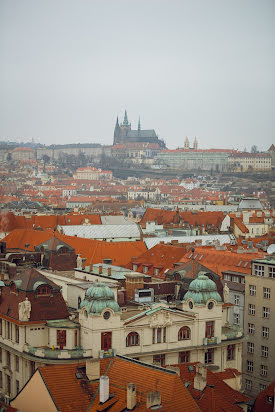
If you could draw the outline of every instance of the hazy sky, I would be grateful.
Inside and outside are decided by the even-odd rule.
[[[160,138],[164,138],[169,148],[183,146],[185,136],[198,137],[199,147],[250,148],[254,144],[264,151],[275,141],[274,32],[275,0],[0,0],[0,140],[34,140],[45,144],[60,143],[95,142],[103,144],[112,144],[116,114],[122,120],[123,112],[126,107],[133,128],[137,128],[137,121],[140,114],[142,128],[154,128]]]

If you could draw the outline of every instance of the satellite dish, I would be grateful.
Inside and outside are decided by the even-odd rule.
[[[275,244],[271,244],[267,249],[267,253],[270,255],[275,253]]]

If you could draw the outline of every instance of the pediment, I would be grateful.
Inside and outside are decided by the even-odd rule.
[[[148,311],[145,312],[138,317],[134,319],[129,319],[125,320],[125,325],[148,326],[151,328],[160,328],[169,326],[177,322],[186,320],[187,321],[192,321],[194,317],[193,315],[189,313],[179,312],[163,308],[148,314]]]

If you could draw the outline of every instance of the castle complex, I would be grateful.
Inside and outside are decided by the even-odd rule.
[[[119,144],[136,143],[154,143],[159,144],[159,146],[165,148],[165,143],[159,140],[154,129],[146,130],[141,130],[140,118],[138,124],[138,130],[131,130],[131,124],[128,120],[127,112],[125,109],[125,113],[123,123],[119,124],[118,117],[116,123],[114,132],[114,136],[113,145]]]

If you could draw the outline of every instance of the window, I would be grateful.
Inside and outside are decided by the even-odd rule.
[[[259,386],[260,392],[261,392],[266,389],[267,386],[264,384],[259,384]]]
[[[271,278],[275,278],[275,267],[270,267],[268,269],[270,279]]]
[[[267,359],[268,355],[268,347],[266,346],[261,346],[261,355],[262,357],[266,357]]]
[[[250,353],[254,353],[254,343],[250,342],[247,342],[247,352]]]
[[[247,371],[249,372],[253,372],[254,364],[253,366],[253,361],[251,361],[247,360]]]
[[[254,267],[254,272],[256,276],[264,276],[264,267],[263,265],[259,265],[255,264]]]
[[[154,275],[158,275],[159,273],[159,268],[154,268]]]
[[[79,295],[78,297],[78,309],[80,309],[81,302],[81,298]]]
[[[234,321],[233,319],[234,324],[239,325],[240,323],[240,315],[236,313],[234,313]]]
[[[139,334],[136,332],[132,332],[128,334],[126,338],[126,345],[127,347],[132,346],[138,346],[139,344]]]
[[[255,325],[251,323],[248,323],[248,333],[250,334],[254,334],[255,330]]]
[[[2,362],[2,348],[0,348],[0,362]]]
[[[166,327],[164,327],[163,330],[163,343],[166,343]]]
[[[212,348],[208,349],[205,353],[205,364],[210,364],[214,363],[214,348]]]
[[[234,304],[238,306],[240,305],[240,296],[238,295],[234,295]]]
[[[210,338],[214,337],[214,321],[208,321],[210,322],[206,322],[205,336],[206,338]]]
[[[252,380],[245,379],[245,389],[251,391],[252,389]]]
[[[157,343],[161,343],[161,333],[162,329],[161,328],[157,328]]]
[[[0,336],[2,336],[2,319],[0,319]]]
[[[267,376],[267,373],[268,369],[267,365],[261,365],[260,368],[260,375],[263,376]]]
[[[19,343],[19,326],[17,325],[15,325],[15,337],[16,343]]]
[[[263,298],[268,299],[270,299],[271,294],[270,289],[271,288],[268,288],[264,287],[263,290]]]
[[[266,307],[261,308],[263,309],[262,314],[263,318],[269,318],[270,316],[270,308]]]
[[[47,296],[51,295],[52,291],[52,289],[50,285],[44,284],[39,286],[38,286],[36,290],[36,294],[40,296],[43,295],[47,295]]]
[[[232,345],[228,345],[227,348],[227,360],[233,360],[235,357],[235,346],[234,344]]]
[[[133,271],[136,271],[138,267],[137,264],[133,264]]]
[[[19,358],[16,354],[15,359],[15,365],[16,363],[15,368],[18,373],[19,371]]]
[[[19,391],[19,382],[20,381],[16,380],[16,393],[20,392]]]
[[[155,344],[155,328],[153,328],[152,331],[152,344]]]
[[[6,390],[9,397],[11,393],[11,377],[8,375],[6,375]]]
[[[165,355],[163,354],[159,354],[157,355],[153,355],[153,364],[160,364],[162,366],[166,365],[165,364]]]
[[[3,375],[1,370],[0,372],[0,386],[2,389],[3,385]]]
[[[267,327],[262,327],[262,336],[265,338],[269,338],[269,328]]]
[[[66,330],[57,330],[57,346],[59,346],[61,350],[62,350],[65,345],[66,347]]]
[[[7,351],[6,354],[6,363],[7,367],[9,367],[10,369],[11,363],[11,359],[10,352]]]
[[[253,304],[249,304],[248,307],[248,311],[249,315],[255,316],[255,305]]]
[[[148,271],[148,266],[143,266],[143,272],[145,275]]]
[[[181,351],[183,352],[179,352],[179,363],[189,363],[190,361],[190,351]]]
[[[249,285],[249,295],[254,296],[256,295],[256,286],[254,285]]]
[[[181,328],[178,333],[178,339],[179,341],[184,340],[192,339],[191,338],[191,331],[189,327],[185,326]]]

